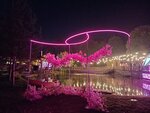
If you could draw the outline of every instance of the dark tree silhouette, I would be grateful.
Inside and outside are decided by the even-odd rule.
[[[134,29],[131,33],[131,41],[130,48],[131,52],[142,51],[147,51],[145,52],[150,51],[150,26],[146,25],[145,26],[141,26]]]
[[[27,4],[27,0],[11,0],[10,5],[9,4],[8,10],[9,10],[7,15],[5,15],[5,19],[3,19],[2,26],[0,29],[0,30],[2,33],[1,35],[3,43],[3,49],[0,50],[4,53],[6,53],[7,53],[8,56],[16,56],[17,58],[24,59],[28,58],[29,50],[29,40],[34,37],[39,37],[39,28],[36,22],[36,20],[35,16],[32,11],[28,3]],[[6,51],[4,52],[4,48]]]
[[[126,46],[125,48],[126,43],[125,45],[126,41],[124,40],[123,39],[123,38],[118,36],[114,36],[110,38],[109,37],[108,44],[110,44],[112,47],[112,51],[113,55],[117,55],[122,54],[126,52]]]

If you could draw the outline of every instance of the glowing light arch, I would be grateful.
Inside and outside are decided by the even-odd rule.
[[[86,35],[86,39],[85,40],[74,43],[70,44],[62,43],[51,43],[45,42],[34,40],[30,40],[30,42],[31,42],[43,45],[47,45],[51,46],[49,45],[56,46],[61,46],[74,45],[78,45],[84,43],[89,40],[89,34],[85,34],[87,33],[83,34],[84,35]]]
[[[82,44],[88,41],[90,37],[89,34],[93,33],[104,32],[111,32],[118,33],[122,34],[127,35],[127,36],[129,40],[128,40],[130,44],[130,34],[126,32],[118,30],[93,30],[91,31],[90,31],[79,33],[69,37],[65,40],[65,43],[51,43],[45,42],[34,40],[30,40],[30,42],[31,42],[44,45],[48,45],[51,46],[49,45],[58,46],[62,46],[73,45],[77,45]],[[80,35],[86,35],[86,39],[85,40],[73,43],[72,43],[67,42],[74,38],[78,36],[82,36]]]
[[[82,44],[88,41],[90,37],[88,33],[84,32],[85,33],[80,33],[72,36],[66,39],[65,42],[66,45],[77,45]],[[71,43],[69,43],[67,42],[73,38],[78,37],[76,36],[81,36],[82,35],[86,35],[88,37],[84,40],[79,42]]]
[[[79,43],[69,43],[68,41],[78,36],[84,35],[84,34],[88,35],[89,38],[89,34],[92,33],[105,32],[113,32],[122,34],[127,35],[129,39],[129,44],[130,42],[130,34],[129,34],[126,32],[118,30],[94,30],[92,31],[88,31],[76,34],[66,39],[65,42],[66,45],[76,45]],[[88,40],[83,41],[85,42]]]
[[[48,45],[61,46],[66,46],[66,44],[64,43],[51,43],[39,41],[34,40],[30,40],[30,42],[31,42],[43,45]]]

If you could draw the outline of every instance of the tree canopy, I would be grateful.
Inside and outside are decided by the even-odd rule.
[[[132,51],[131,52],[141,51],[145,51],[146,52],[150,51],[150,26],[146,25],[145,26],[141,26],[134,29],[131,33],[131,41],[130,48],[128,48]]]
[[[122,54],[126,52],[126,49],[125,44],[126,46],[126,42],[122,37],[116,36],[112,36],[114,37],[110,37],[108,41],[108,45],[109,43],[112,47],[112,55],[117,55]]]
[[[27,2],[27,0],[11,0],[8,9],[8,14],[6,15],[4,15],[4,19],[2,19],[0,30],[1,34],[0,33],[3,42],[0,43],[3,45],[3,49],[1,49],[1,53],[4,54],[6,54],[6,56],[15,56],[19,58],[28,58],[29,44],[29,40],[33,37],[39,37],[36,35],[39,35],[39,28],[36,22],[36,19],[34,14],[29,6]]]

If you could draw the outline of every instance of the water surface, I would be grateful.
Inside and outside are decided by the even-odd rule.
[[[114,76],[110,75],[94,74],[89,74],[90,78],[90,85],[96,89],[96,90],[101,91],[108,92],[116,95],[129,96],[150,96],[150,80],[145,79],[141,79],[132,77]],[[81,87],[86,86],[88,77],[86,73],[75,73],[70,75],[57,75],[53,78],[60,80],[62,84],[74,86],[72,87]]]

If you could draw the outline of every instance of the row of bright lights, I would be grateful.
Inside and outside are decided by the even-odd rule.
[[[97,90],[111,92],[118,95],[122,95],[131,96],[129,95],[136,96],[148,96],[149,94],[145,92],[143,93],[142,89],[140,92],[138,89],[132,89],[129,87],[125,87],[123,88],[118,86],[118,87],[113,86],[115,85],[109,85],[105,83],[101,84],[102,83],[95,83],[97,84],[90,82],[90,86],[91,86]],[[86,82],[81,83],[77,82],[72,85],[75,87],[79,87],[86,86]]]
[[[147,54],[148,53],[143,52],[142,54],[139,54],[139,52],[135,52],[134,54],[130,54],[124,55],[116,56],[109,58],[103,58],[101,59],[96,63],[97,65],[101,63],[101,62],[105,63],[114,61],[118,60],[116,61],[128,61],[126,62],[132,61],[130,62],[137,61],[143,61],[145,58]],[[16,61],[17,64],[27,65],[25,64],[27,63],[23,62]],[[38,64],[40,61],[41,60],[38,60],[34,61],[34,64],[37,64],[38,66]],[[8,62],[7,60],[6,64],[10,64],[9,60]],[[89,63],[92,65],[93,63],[94,62]]]
[[[143,61],[145,58],[147,54],[146,52],[145,54],[145,52],[139,55],[139,52],[134,53],[136,54],[130,54],[124,55],[116,56],[109,58],[103,58],[98,61],[97,64],[100,64],[101,62],[105,63],[114,61],[118,60],[116,61],[129,61],[127,62],[132,61],[130,62],[135,61]],[[92,64],[93,64],[93,62],[89,63]]]
[[[16,64],[26,65],[26,63],[24,62],[16,61]],[[7,61],[6,64],[13,64],[13,62],[11,62]]]

